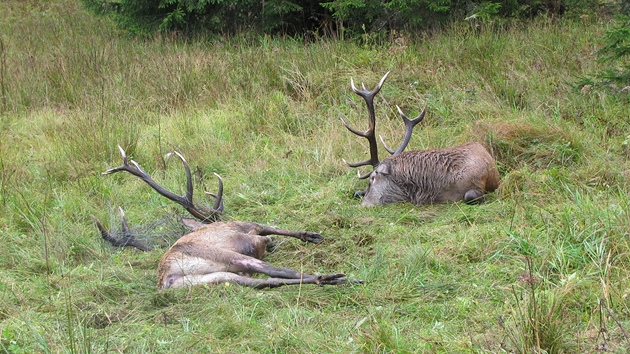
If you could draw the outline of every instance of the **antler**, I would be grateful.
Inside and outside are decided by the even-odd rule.
[[[118,207],[121,215],[121,220],[122,228],[121,232],[122,236],[118,237],[115,236],[106,229],[99,221],[96,217],[92,216],[95,221],[97,226],[101,233],[103,239],[109,242],[113,245],[117,247],[134,247],[139,249],[143,251],[151,251],[153,248],[142,242],[136,239],[134,235],[131,233],[122,207]]]
[[[342,122],[347,129],[353,133],[367,139],[370,147],[370,158],[361,162],[353,163],[349,163],[344,160],[347,165],[351,167],[358,167],[367,165],[371,165],[375,168],[379,163],[377,142],[375,136],[375,127],[376,123],[375,119],[374,98],[381,88],[390,72],[387,72],[373,90],[367,90],[364,84],[361,84],[362,90],[357,89],[351,77],[351,85],[353,92],[364,98],[368,109],[369,119],[369,128],[364,132],[359,131],[351,127],[341,118]],[[402,153],[409,143],[412,133],[414,127],[423,120],[427,109],[427,104],[421,112],[415,119],[409,119],[398,105],[396,107],[405,125],[405,134],[403,140],[397,149],[393,150],[388,147],[381,136],[379,136],[385,148],[390,154],[395,155]],[[371,172],[359,176],[360,180],[368,177]]]
[[[213,222],[218,220],[224,209],[222,197],[223,191],[223,183],[221,177],[215,173],[219,181],[219,189],[217,195],[207,193],[217,198],[212,209],[204,207],[198,207],[193,204],[193,188],[190,168],[184,157],[178,152],[173,152],[182,162],[185,169],[187,181],[187,189],[185,195],[181,196],[173,193],[165,189],[155,182],[141,167],[138,163],[132,160],[130,165],[125,151],[119,145],[118,147],[123,159],[123,165],[115,168],[109,169],[102,174],[111,174],[122,171],[126,171],[141,179],[161,195],[181,205],[193,216],[203,222]]]
[[[380,90],[390,72],[387,72],[373,90],[367,90],[364,83],[361,84],[362,90],[357,89],[352,78],[351,79],[351,87],[354,92],[365,100],[368,109],[369,119],[369,127],[365,132],[361,132],[351,127],[341,118],[341,120],[345,127],[351,132],[368,140],[370,148],[370,158],[361,162],[351,163],[346,162],[347,165],[351,167],[358,167],[368,165],[377,166],[379,162],[378,155],[378,149],[375,134],[375,123],[376,125],[374,105],[373,99]],[[358,177],[361,179],[367,178],[371,172]]]
[[[396,106],[401,117],[405,125],[405,134],[403,140],[399,146],[395,151],[390,149],[386,144],[382,137],[383,136],[379,136],[385,148],[389,153],[393,155],[397,155],[404,151],[408,144],[412,135],[412,131],[415,126],[422,121],[425,115],[427,107],[427,103],[422,111],[415,119],[411,120],[405,115],[399,106]]]

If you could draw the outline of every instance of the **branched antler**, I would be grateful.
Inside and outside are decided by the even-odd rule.
[[[395,156],[399,154],[404,151],[408,144],[410,140],[412,133],[414,127],[424,119],[427,107],[427,103],[422,111],[415,119],[411,120],[405,115],[399,106],[396,106],[399,113],[405,125],[405,134],[403,140],[397,149],[393,150],[388,147],[381,136],[379,136],[386,150],[391,154]]]
[[[218,220],[224,209],[222,197],[223,191],[223,183],[221,177],[215,173],[219,181],[219,189],[216,195],[208,193],[216,198],[215,204],[212,209],[201,206],[202,207],[195,206],[193,202],[193,189],[192,178],[190,168],[184,157],[178,152],[173,152],[182,162],[185,169],[187,181],[187,188],[185,194],[181,196],[171,192],[162,187],[153,180],[147,172],[143,170],[141,166],[133,160],[129,161],[125,152],[122,147],[118,146],[123,159],[123,165],[106,170],[103,174],[111,174],[122,171],[126,171],[141,179],[161,195],[181,205],[193,216],[203,222],[213,222]]]
[[[375,128],[376,122],[374,104],[374,98],[381,89],[390,72],[387,72],[376,86],[371,90],[366,89],[365,84],[361,84],[362,90],[357,89],[351,77],[351,87],[354,92],[365,100],[367,106],[369,119],[369,125],[367,130],[363,132],[351,127],[341,118],[342,122],[347,129],[354,134],[366,138],[369,142],[370,158],[366,160],[354,163],[350,163],[344,160],[347,165],[351,167],[358,167],[368,165],[372,165],[374,169],[379,163],[378,152],[378,148],[376,140]],[[414,127],[423,120],[427,108],[426,104],[423,110],[415,119],[409,119],[403,112],[400,107],[396,106],[399,113],[405,125],[405,134],[403,140],[397,149],[393,150],[388,147],[381,136],[379,136],[385,148],[390,154],[395,155],[402,153],[409,143],[412,133]],[[371,173],[371,171],[358,177],[365,180]]]
[[[365,100],[368,109],[369,121],[368,129],[364,132],[359,131],[351,127],[341,118],[342,122],[347,129],[354,134],[363,137],[367,139],[370,147],[370,158],[366,160],[355,163],[349,163],[344,160],[347,165],[351,167],[358,167],[368,165],[377,166],[379,162],[378,153],[378,148],[375,135],[375,129],[376,121],[374,105],[373,101],[375,96],[379,92],[389,73],[387,72],[373,90],[367,90],[364,83],[361,84],[362,90],[357,89],[352,78],[351,79],[351,87],[354,92]],[[363,180],[368,177],[371,172],[358,177]]]

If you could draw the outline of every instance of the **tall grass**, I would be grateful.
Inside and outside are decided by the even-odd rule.
[[[599,69],[594,56],[596,41],[608,27],[606,18],[578,22],[540,19],[506,29],[478,29],[460,24],[428,37],[392,39],[391,46],[323,40],[311,43],[266,37],[242,37],[187,41],[172,36],[140,41],[117,31],[107,20],[91,16],[72,0],[48,2],[10,1],[0,2],[0,110],[0,243],[0,348],[5,352],[450,352],[564,352],[627,351],[629,266],[628,159],[626,142],[629,126],[626,101],[607,92],[573,90],[571,81]],[[115,250],[101,241],[90,214],[116,227],[115,207],[122,204],[131,223],[156,238],[161,231],[151,223],[183,212],[128,175],[101,176],[100,172],[120,164],[117,143],[169,190],[184,191],[181,166],[164,158],[174,148],[184,154],[195,172],[196,197],[204,204],[201,190],[216,191],[215,171],[224,176],[227,218],[321,232],[327,240],[316,247],[287,240],[266,259],[272,263],[309,272],[341,272],[365,280],[365,284],[322,288],[308,286],[259,291],[227,285],[157,293],[154,272],[162,251]],[[371,87],[388,70],[391,74],[377,99],[378,131],[391,146],[401,139],[402,125],[393,106],[398,105],[412,116],[428,103],[428,115],[410,142],[410,148],[442,147],[476,139],[487,145],[499,162],[503,185],[485,203],[476,207],[459,204],[420,206],[401,204],[364,210],[351,194],[364,185],[342,161],[363,159],[368,148],[339,123],[340,116],[355,127],[366,127],[365,104],[349,90],[350,77]]]

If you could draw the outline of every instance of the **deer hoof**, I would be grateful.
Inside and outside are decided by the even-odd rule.
[[[323,236],[317,233],[313,232],[310,232],[306,231],[302,239],[303,241],[318,244],[322,242],[323,240]]]
[[[336,285],[346,283],[347,279],[345,278],[345,274],[338,273],[340,274],[333,274],[318,276],[317,279],[317,284],[321,286],[326,285]]]

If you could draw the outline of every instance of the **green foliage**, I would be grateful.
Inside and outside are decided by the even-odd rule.
[[[235,34],[247,31],[272,34],[287,34],[300,37],[316,35],[334,36],[339,35],[357,38],[367,33],[414,32],[437,28],[466,19],[477,18],[485,24],[492,19],[532,18],[541,14],[559,16],[567,13],[575,16],[597,12],[600,6],[598,0],[567,1],[563,0],[509,0],[487,1],[452,0],[391,0],[387,1],[367,0],[304,1],[284,0],[160,0],[121,0],[117,3],[110,0],[81,0],[87,7],[96,12],[110,14],[122,26],[133,33],[148,34],[159,30],[163,32],[177,32],[189,35],[210,33]]]
[[[475,11],[475,13],[466,18],[466,20],[475,19],[479,19],[483,24],[489,23],[498,15],[502,5],[500,3],[486,2],[482,2]]]
[[[630,86],[630,15],[618,15],[615,28],[608,30],[602,39],[603,45],[598,51],[599,61],[606,63],[609,67],[597,76],[606,82],[621,85],[623,87]]]
[[[599,41],[602,44],[597,52],[597,61],[605,65],[601,70],[589,77],[581,77],[576,84],[583,92],[588,92],[594,87],[601,86],[611,88],[623,96],[630,97],[630,15],[618,14],[616,18],[614,27],[606,31]]]
[[[295,2],[284,0],[271,0],[267,1],[247,0],[165,0],[158,1],[150,0],[122,0],[113,7],[111,0],[82,0],[87,7],[94,11],[110,15],[124,28],[136,34],[149,34],[158,30],[165,32],[178,32],[190,35],[195,33],[200,34],[209,33],[237,33],[250,30],[276,33],[281,31],[296,33],[301,32],[307,29],[302,22],[310,16],[308,10],[313,2]]]

